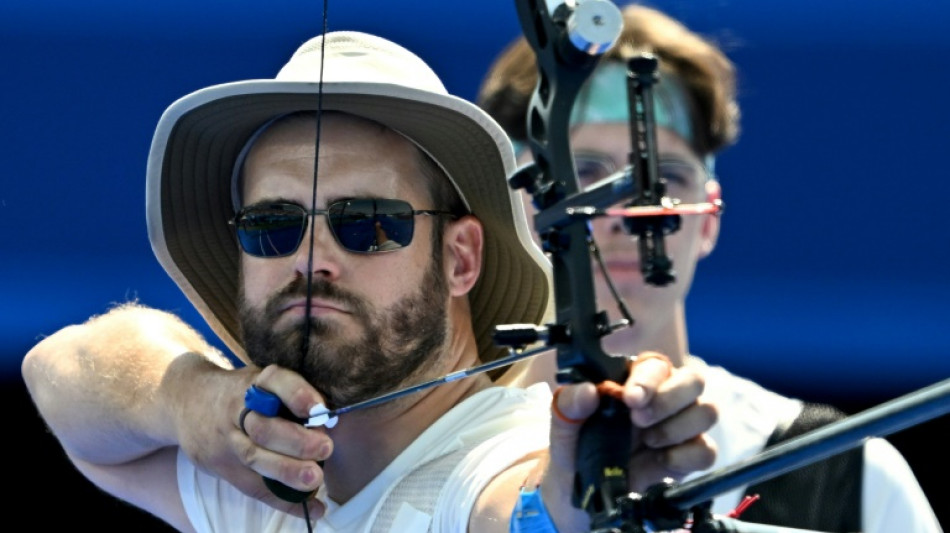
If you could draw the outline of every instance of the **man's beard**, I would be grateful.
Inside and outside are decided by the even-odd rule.
[[[250,308],[242,294],[239,298],[239,311],[245,349],[251,361],[261,367],[273,364],[296,371],[325,396],[329,408],[342,407],[389,392],[409,383],[412,377],[424,375],[425,368],[436,360],[445,341],[447,328],[446,305],[446,281],[439,261],[433,260],[416,292],[393,305],[389,310],[374,310],[367,301],[320,278],[314,278],[310,297],[326,299],[344,304],[355,322],[364,326],[361,338],[346,340],[340,337],[341,328],[332,322],[311,316],[309,342],[305,342],[303,321],[275,330],[273,325],[278,321],[280,308],[287,300],[307,297],[307,278],[299,277],[270,299],[262,313]]]

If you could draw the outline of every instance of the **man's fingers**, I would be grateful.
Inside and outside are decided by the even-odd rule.
[[[681,444],[710,430],[718,418],[718,412],[713,404],[700,402],[690,406],[671,417],[640,431],[641,442],[652,448],[659,448]]]
[[[657,385],[648,402],[637,406],[631,406],[631,419],[636,426],[645,428],[672,417],[684,409],[695,404],[704,390],[705,384],[703,376],[691,368],[675,368],[663,382]]]
[[[258,445],[248,439],[244,439],[240,433],[234,433],[244,440],[234,443],[235,449],[244,464],[262,477],[271,478],[297,490],[307,491],[316,490],[323,481],[323,473],[316,460],[288,456]]]
[[[643,449],[633,456],[628,465],[631,478],[631,490],[641,492],[668,477],[680,481],[686,474],[710,468],[714,463],[717,451],[714,442],[705,435],[701,435],[679,445],[661,449]]]
[[[233,452],[244,465],[261,476],[275,480],[289,487],[304,491],[313,491],[323,482],[323,473],[317,462],[327,459],[332,452],[333,442],[323,428],[309,429],[297,421],[288,420],[279,416],[272,416],[244,407],[239,415],[236,429],[232,432],[231,445]],[[284,390],[281,386],[293,385],[293,379],[287,379],[289,372],[274,366],[269,366],[257,377],[255,385],[267,395],[263,401],[258,398],[255,408],[272,407],[269,403],[272,399],[276,402],[279,397],[276,392],[272,393],[271,389]]]
[[[302,424],[277,417],[267,417],[250,410],[243,419],[242,431],[253,444],[277,453],[297,458],[316,461],[326,460],[332,452],[333,442],[324,428],[306,428]]]
[[[664,381],[668,379],[673,370],[673,366],[667,357],[656,352],[643,352],[634,359],[624,389],[624,401],[630,408],[639,408],[648,405],[652,400],[658,389]]]
[[[325,403],[324,399],[300,374],[276,365],[269,365],[263,369],[253,382],[256,386],[278,396],[282,404],[288,408],[296,417],[304,419],[308,418],[310,409],[320,403]]]
[[[592,383],[582,383],[581,384],[560,386],[555,392],[552,408],[554,415],[554,423],[564,425],[576,425],[581,423],[594,412],[599,402],[598,392]]]
[[[587,417],[594,412],[599,402],[598,392],[592,383],[582,383],[575,385],[565,385],[557,388],[552,399],[552,417],[550,441],[550,451],[551,463],[567,471],[573,472],[575,464],[575,454],[577,438],[582,424]]]
[[[678,478],[692,472],[708,469],[714,464],[718,451],[714,440],[708,434],[704,434],[667,449],[666,458],[667,465],[670,471],[676,473]]]

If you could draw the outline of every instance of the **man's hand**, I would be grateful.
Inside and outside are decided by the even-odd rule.
[[[640,492],[669,476],[677,481],[692,472],[709,468],[716,459],[716,445],[705,433],[717,422],[718,414],[715,406],[702,400],[701,396],[705,383],[703,376],[690,367],[675,368],[666,357],[655,352],[643,352],[634,361],[623,391],[623,401],[630,409],[631,419],[635,427],[640,429],[639,435],[640,445],[635,451],[628,466],[631,477],[631,490]]]
[[[262,369],[253,367],[213,374],[202,383],[204,402],[183,402],[177,426],[180,446],[196,465],[236,486],[239,490],[280,510],[303,517],[302,505],[279,498],[265,484],[263,478],[270,478],[296,490],[307,492],[315,491],[323,482],[323,472],[317,462],[325,459],[332,453],[332,442],[323,428],[309,429],[299,423],[278,417],[268,417],[254,411],[242,415],[245,409],[244,394],[252,384],[277,396],[296,417],[307,419],[312,406],[322,402],[324,398],[298,374],[275,365]],[[325,509],[322,503],[312,498],[307,501],[310,519],[321,517]],[[196,363],[180,359],[178,372],[195,371],[184,367]]]
[[[717,415],[715,407],[700,400],[705,385],[702,376],[690,368],[675,368],[664,355],[646,351],[632,362],[628,377],[622,387],[616,386],[612,394],[621,399],[630,410],[630,418],[633,425],[633,447],[628,464],[629,490],[639,493],[668,477],[679,479],[693,471],[705,469],[712,465],[716,454],[715,444],[704,434],[716,423]],[[542,492],[547,506],[561,531],[586,531],[589,527],[589,516],[572,505],[577,442],[582,424],[596,409],[600,400],[598,389],[591,383],[560,386],[554,398],[551,431],[550,463],[543,479]]]

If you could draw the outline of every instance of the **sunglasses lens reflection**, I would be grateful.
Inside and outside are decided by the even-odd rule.
[[[412,239],[414,227],[414,214],[410,204],[401,200],[383,199],[351,199],[332,203],[325,213],[332,232],[338,243],[346,250],[359,253],[370,253],[390,250],[409,245]],[[247,208],[236,218],[237,234],[242,248],[250,255],[260,257],[280,257],[295,253],[304,236],[307,222],[307,212],[301,207],[294,204],[274,204]]]

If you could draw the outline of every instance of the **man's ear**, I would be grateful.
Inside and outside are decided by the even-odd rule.
[[[478,279],[482,268],[482,258],[484,242],[483,228],[481,222],[473,216],[467,215],[458,220],[448,223],[445,230],[443,244],[443,254],[445,259],[446,279],[452,296],[460,296],[468,294]]]
[[[701,238],[699,254],[700,259],[705,257],[712,253],[717,243],[720,229],[720,214],[716,214],[704,215],[700,238]],[[706,201],[712,202],[722,199],[722,193],[720,183],[714,179],[710,179],[705,183]]]

